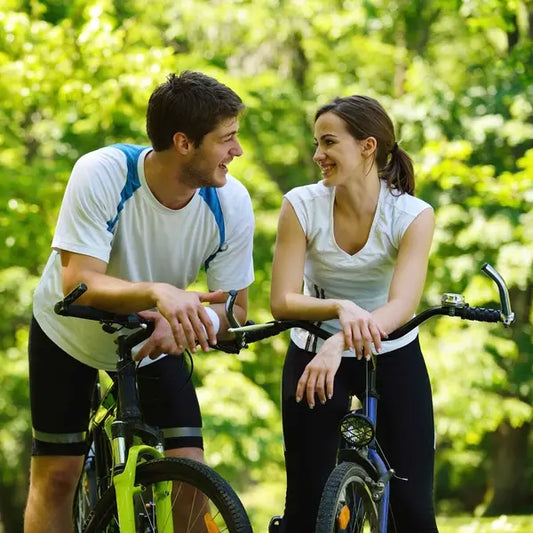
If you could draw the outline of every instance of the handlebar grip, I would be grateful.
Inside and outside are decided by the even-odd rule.
[[[245,339],[246,343],[252,343],[269,338],[289,329],[283,324],[276,324],[266,329],[250,331],[245,332]]]
[[[69,305],[67,308],[63,307],[60,309],[56,309],[56,313],[65,316],[87,319],[96,321],[113,322],[124,326],[128,328],[135,328],[148,322],[137,315],[133,313],[126,315],[122,315],[111,312],[105,311],[88,306]]]
[[[494,309],[489,309],[481,307],[472,307],[466,306],[456,310],[456,314],[462,318],[462,319],[469,320],[485,322],[501,322],[501,311]]]

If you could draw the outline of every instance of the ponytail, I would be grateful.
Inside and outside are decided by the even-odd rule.
[[[408,153],[397,145],[399,144],[395,141],[392,148],[389,152],[388,160],[383,168],[379,169],[379,176],[387,182],[387,185],[390,190],[396,189],[399,194],[408,193],[414,196],[415,188],[414,172],[412,160]]]

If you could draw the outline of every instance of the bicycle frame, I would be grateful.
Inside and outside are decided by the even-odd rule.
[[[380,509],[379,518],[380,519],[379,526],[380,532],[386,533],[387,529],[390,489],[390,485],[388,481],[393,473],[386,465],[377,450],[377,442],[375,436],[369,445],[368,452],[368,457],[370,461],[379,475],[381,480],[388,478],[386,484],[379,480],[378,483],[383,483],[383,494],[379,504]],[[376,363],[374,358],[371,363],[366,363],[373,365],[370,374],[370,384],[367,396],[363,401],[367,404],[363,408],[372,423],[376,426],[377,422],[377,409],[378,405],[377,392],[375,386],[375,379]]]
[[[361,399],[362,408],[355,412],[361,415],[372,424],[373,434],[372,438],[365,446],[357,446],[348,439],[344,439],[347,446],[340,449],[338,463],[346,462],[361,463],[367,468],[372,468],[376,474],[377,479],[373,480],[374,486],[374,494],[379,497],[379,533],[386,533],[388,524],[388,515],[390,491],[390,486],[389,482],[394,473],[379,453],[377,441],[375,435],[375,428],[377,424],[378,398],[376,387],[376,356],[366,362],[368,374],[368,383],[365,397]],[[351,411],[346,416],[344,420],[355,413]]]
[[[372,469],[376,474],[377,479],[372,480],[372,498],[378,502],[379,516],[378,532],[387,533],[390,490],[390,480],[394,473],[387,465],[379,453],[374,431],[377,422],[377,409],[378,401],[375,382],[376,356],[372,356],[371,382],[363,406],[363,411],[371,424],[374,434],[371,440],[365,444],[366,452],[361,451],[361,446],[352,446],[339,452],[339,462],[359,462],[368,470]],[[515,322],[508,291],[502,276],[490,265],[486,262],[480,269],[494,281],[498,288],[501,310],[468,306],[461,295],[448,293],[443,295],[439,306],[424,310],[405,324],[389,334],[387,338],[391,340],[401,337],[431,317],[439,315],[455,316],[467,320],[490,322],[501,322],[506,328]],[[226,313],[231,327],[227,331],[235,334],[235,354],[250,343],[268,338],[295,327],[302,328],[323,339],[327,339],[331,335],[310,322],[299,320],[276,320],[263,324],[248,323],[242,327],[238,322],[233,312],[233,306],[237,293],[231,290],[226,305]]]
[[[100,412],[105,435],[110,438],[113,469],[112,480],[115,490],[120,531],[135,531],[135,518],[134,497],[141,489],[135,486],[136,469],[141,459],[159,459],[164,457],[161,432],[142,422],[136,398],[135,381],[135,370],[132,364],[131,347],[139,343],[139,338],[146,337],[147,331],[141,331],[128,336],[121,336],[117,339],[119,360],[117,366],[117,405],[105,408]],[[158,530],[164,533],[174,532],[171,509],[172,482],[167,481],[155,483],[154,500]],[[138,436],[151,444],[132,444]]]
[[[131,329],[140,327],[141,329],[128,335],[120,335],[116,340],[118,357],[116,377],[116,391],[108,391],[99,401],[91,420],[89,434],[97,437],[93,441],[97,447],[101,445],[100,438],[109,440],[111,451],[111,465],[96,464],[98,476],[111,467],[111,479],[115,488],[119,527],[122,532],[135,532],[135,518],[134,497],[141,489],[135,486],[135,477],[138,464],[142,460],[162,459],[164,455],[163,440],[160,430],[152,427],[142,421],[137,399],[135,369],[131,352],[132,348],[150,336],[154,325],[141,322],[130,314],[131,324],[125,326]],[[158,530],[163,533],[174,533],[171,506],[172,481],[154,482],[154,500]],[[86,286],[80,286],[64,300],[56,305],[55,313],[94,319],[92,310],[83,306],[70,305],[86,290]],[[101,457],[103,450],[95,450],[95,456],[97,460]],[[107,313],[110,322],[117,315]],[[108,487],[98,487],[100,492]],[[94,394],[100,394],[98,388]],[[135,443],[140,439],[141,443]]]

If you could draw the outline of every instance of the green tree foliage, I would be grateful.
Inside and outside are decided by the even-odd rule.
[[[256,281],[251,289],[250,315],[255,321],[269,320],[268,298],[272,250],[282,193],[292,187],[319,179],[313,160],[312,118],[315,108],[338,94],[363,93],[378,98],[394,117],[400,142],[414,157],[418,171],[417,194],[436,207],[437,227],[427,284],[426,303],[436,304],[441,292],[463,292],[471,304],[488,305],[496,301],[495,288],[478,272],[482,262],[491,261],[509,282],[518,323],[513,328],[469,326],[441,318],[422,330],[434,386],[438,439],[437,492],[441,509],[471,510],[481,505],[491,513],[531,507],[532,472],[527,467],[531,444],[533,354],[531,349],[532,249],[533,102],[531,28],[533,8],[529,0],[330,0],[267,0],[263,2],[215,0],[154,0],[149,4],[139,0],[0,0],[0,241],[3,245],[0,255],[0,348],[3,362],[0,372],[0,516],[8,532],[19,530],[25,489],[30,433],[25,352],[31,308],[31,292],[46,261],[60,201],[73,162],[83,153],[115,141],[147,144],[144,119],[147,97],[168,72],[199,69],[229,84],[244,98],[248,108],[240,127],[245,156],[233,162],[231,171],[251,190],[257,221],[255,248]],[[282,511],[283,477],[279,384],[286,337],[251,347],[236,358],[217,353],[196,356],[196,377],[204,411],[208,460],[233,482],[250,510],[258,531],[264,530],[268,515]]]

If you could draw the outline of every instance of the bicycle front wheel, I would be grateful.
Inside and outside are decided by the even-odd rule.
[[[316,533],[378,533],[378,509],[372,497],[371,489],[367,482],[369,476],[365,469],[357,464],[346,462],[339,465],[332,471],[324,489],[319,507],[316,528]]]
[[[137,489],[134,497],[135,515],[135,532],[156,533],[164,529],[171,520],[174,525],[174,531],[182,533],[252,533],[252,528],[243,506],[235,492],[222,477],[206,465],[185,458],[165,458],[147,462],[137,467],[135,483]],[[111,486],[98,503],[85,529],[85,533],[108,533],[120,531],[118,523],[115,488]],[[172,489],[170,499],[171,517],[161,517],[161,511],[156,510],[155,483],[171,482]]]

